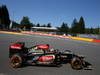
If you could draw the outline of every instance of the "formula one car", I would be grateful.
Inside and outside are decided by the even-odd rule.
[[[90,65],[92,65],[83,60],[84,57],[83,56],[79,56],[73,53],[69,50],[65,50],[64,52],[59,51],[61,50],[53,49],[49,49],[49,44],[43,45],[36,45],[29,48],[25,47],[25,43],[23,42],[18,42],[11,44],[9,47],[9,51],[10,65],[14,68],[18,68],[25,64],[25,63],[29,64],[42,65],[53,65],[58,66],[62,64],[70,63],[72,68],[76,70],[79,70],[85,68],[90,68]]]

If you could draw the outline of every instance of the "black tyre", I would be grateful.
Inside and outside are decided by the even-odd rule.
[[[22,57],[19,55],[13,55],[10,59],[10,65],[14,68],[18,68],[22,66]]]
[[[61,65],[61,58],[60,54],[56,54],[55,59],[56,60],[54,60],[56,65]]]
[[[78,70],[82,69],[82,63],[81,59],[77,58],[73,58],[71,61],[71,67],[76,70]]]

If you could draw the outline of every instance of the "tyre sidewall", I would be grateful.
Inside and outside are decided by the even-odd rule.
[[[16,55],[12,55],[12,57],[10,59],[10,65],[14,68],[18,68],[22,66],[22,57],[18,54],[14,54]],[[13,63],[13,60],[14,62],[16,58],[17,58],[19,62],[17,64]]]
[[[82,62],[80,58],[76,57],[72,59],[71,62],[71,67],[76,70],[78,70],[82,69]],[[76,61],[77,62],[80,64],[75,66]]]

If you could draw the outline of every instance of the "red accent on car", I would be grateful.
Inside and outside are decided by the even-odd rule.
[[[43,56],[39,58],[38,61],[43,62],[48,62],[53,61],[53,56]]]
[[[49,49],[49,45],[37,45],[37,47],[43,49],[44,50],[48,50]]]
[[[12,49],[20,49],[18,50],[22,49],[22,46],[24,45],[20,44],[13,44],[9,47]]]

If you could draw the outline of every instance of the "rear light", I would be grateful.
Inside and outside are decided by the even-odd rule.
[[[21,47],[15,46],[10,46],[11,49],[21,49]]]

